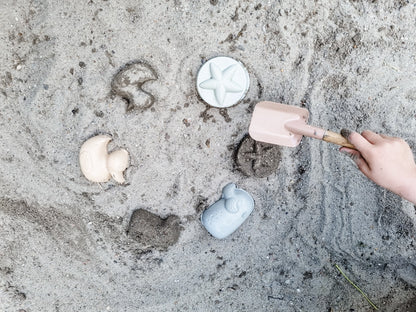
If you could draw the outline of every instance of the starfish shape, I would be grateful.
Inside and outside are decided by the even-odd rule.
[[[227,92],[236,93],[242,92],[244,91],[241,86],[231,80],[233,77],[237,68],[237,64],[232,65],[228,67],[222,72],[219,67],[211,62],[210,67],[211,78],[200,83],[200,87],[204,89],[214,90],[215,95],[217,102],[222,106]]]

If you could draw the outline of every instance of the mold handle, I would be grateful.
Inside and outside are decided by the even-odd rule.
[[[295,134],[302,135],[322,140],[324,136],[326,130],[316,127],[306,124],[306,123],[304,119],[298,119],[296,120],[290,121],[285,124],[285,128],[289,131]]]
[[[346,138],[341,135],[342,134],[337,133],[327,130],[327,132],[326,130],[322,139],[327,142],[333,143],[342,146],[347,147],[353,149],[355,149],[355,146],[349,142]]]
[[[302,135],[322,140],[328,142],[336,144],[342,146],[350,148],[355,149],[354,145],[353,145],[345,138],[341,134],[333,132],[329,130],[326,130],[306,124],[304,120],[298,119],[299,120],[290,121],[285,124],[286,129],[296,134]]]

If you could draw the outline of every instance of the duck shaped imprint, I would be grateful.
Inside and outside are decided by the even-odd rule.
[[[201,222],[210,234],[219,239],[222,239],[233,233],[247,218],[254,209],[254,201],[250,194],[243,190],[236,187],[235,183],[229,183],[223,188],[221,199],[216,202],[204,211],[201,217]]]

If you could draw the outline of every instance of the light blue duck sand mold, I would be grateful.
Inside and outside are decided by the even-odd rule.
[[[235,183],[229,183],[223,188],[221,199],[216,202],[205,210],[201,217],[201,222],[210,234],[219,239],[222,239],[233,233],[248,217],[254,208],[254,201],[251,195],[245,191],[236,187]]]

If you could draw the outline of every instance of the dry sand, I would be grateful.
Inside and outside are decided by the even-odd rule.
[[[0,0],[0,182],[0,311],[8,311],[305,311],[373,311],[368,301],[335,269],[338,264],[382,311],[416,311],[415,206],[369,182],[334,145],[306,138],[298,148],[280,148],[278,169],[266,177],[245,176],[235,163],[235,150],[247,133],[253,105],[263,99],[307,107],[311,113],[310,123],[336,130],[347,128],[359,131],[369,129],[405,138],[416,152],[416,19],[416,7],[413,0],[359,1],[175,1],[96,0],[84,1]],[[218,55],[232,56],[246,64],[252,83],[244,102],[227,109],[209,109],[195,94],[196,71],[205,60]],[[122,186],[110,182],[100,185],[88,182],[79,171],[78,154],[82,142],[96,134],[108,134],[114,137],[109,149],[126,148],[131,156],[131,165],[126,174],[127,184]],[[200,212],[218,199],[227,182],[234,182],[255,197],[255,211],[237,232],[222,241],[212,238],[199,223]],[[164,218],[172,214],[180,223],[180,238],[166,249],[151,241],[138,241],[127,233],[133,211],[141,208]],[[126,95],[116,91],[113,80],[132,62],[142,65],[141,79],[158,78],[145,83],[135,96],[137,103],[127,111]]]

